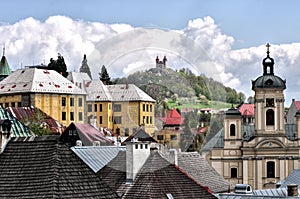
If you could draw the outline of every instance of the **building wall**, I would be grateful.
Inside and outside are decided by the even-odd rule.
[[[112,113],[112,102],[108,101],[98,101],[94,102],[87,102],[86,113],[87,111],[87,116],[88,118],[93,117],[96,119],[96,123],[97,127],[102,127],[111,129],[113,128]]]
[[[44,112],[49,115],[53,118],[58,121],[63,125],[68,126],[72,122],[80,123],[84,123],[85,116],[84,112],[85,106],[85,95],[72,95],[60,94],[38,93],[27,93],[25,94],[19,94],[11,95],[7,96],[3,95],[0,96],[0,104],[4,107],[12,106],[16,107],[21,106],[19,107],[26,106],[34,106],[40,109]],[[62,101],[63,97],[65,100],[65,104],[63,107]],[[79,106],[79,98],[81,98],[81,106]],[[70,102],[71,98],[74,102],[73,106]],[[71,111],[73,113],[74,119],[71,118]],[[65,112],[65,118],[63,118],[63,112]],[[81,119],[79,116],[80,112],[82,115]]]

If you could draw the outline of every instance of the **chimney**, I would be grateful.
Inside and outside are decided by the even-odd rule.
[[[296,184],[291,184],[287,185],[287,190],[288,196],[293,197],[298,197],[298,185]]]
[[[174,163],[177,167],[178,165],[178,153],[176,149],[171,149],[169,150],[170,152],[171,160],[175,162]]]
[[[142,167],[150,155],[150,142],[141,142],[136,139],[133,138],[131,141],[127,142],[126,143],[126,178],[127,182],[131,182],[134,181],[135,178],[139,171]]]

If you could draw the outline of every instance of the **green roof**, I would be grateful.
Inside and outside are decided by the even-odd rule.
[[[5,56],[3,55],[1,59],[0,66],[0,76],[7,76],[11,74],[12,73],[8,63]]]

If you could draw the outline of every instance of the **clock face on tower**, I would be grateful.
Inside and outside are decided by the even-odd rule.
[[[266,107],[274,107],[274,98],[266,98]]]

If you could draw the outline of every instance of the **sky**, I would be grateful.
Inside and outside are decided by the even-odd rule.
[[[262,75],[262,68],[261,61],[266,55],[266,43],[271,43],[270,54],[275,60],[275,74],[287,80],[286,99],[286,106],[289,106],[293,98],[300,100],[300,93],[298,89],[300,82],[300,23],[299,1],[259,0],[193,0],[181,1],[177,0],[169,1],[133,1],[112,0],[108,1],[88,0],[83,1],[65,0],[26,0],[11,0],[1,2],[0,27],[0,45],[5,46],[5,54],[10,66],[14,70],[30,65],[42,64],[48,64],[51,57],[56,59],[57,53],[61,53],[65,59],[69,71],[78,71],[81,65],[83,54],[87,54],[88,63],[92,71],[93,78],[98,78],[98,73],[102,65],[106,66],[112,77],[122,77],[138,70],[145,70],[155,66],[154,61],[157,55],[161,58],[166,55],[168,59],[168,67],[179,69],[185,67],[190,68],[194,73],[206,75],[249,96],[255,94],[251,90],[251,81]]]

